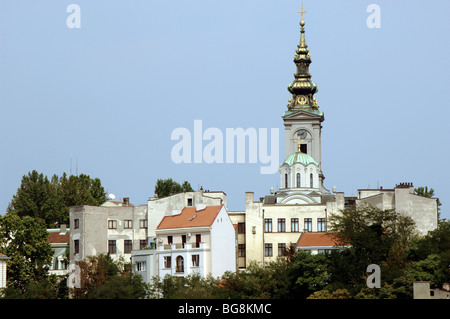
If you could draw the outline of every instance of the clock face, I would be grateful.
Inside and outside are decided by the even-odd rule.
[[[298,132],[298,136],[303,139],[306,138],[307,134],[307,131],[305,130],[299,130]]]

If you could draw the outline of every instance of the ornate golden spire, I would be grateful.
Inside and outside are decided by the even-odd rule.
[[[311,75],[309,72],[309,67],[311,60],[308,47],[305,40],[305,28],[304,13],[308,13],[304,9],[302,4],[300,11],[297,12],[301,14],[301,19],[300,24],[301,28],[300,37],[300,42],[296,50],[294,58],[294,62],[297,68],[297,71],[294,75],[295,80],[288,85],[288,91],[293,95],[287,106],[289,111],[300,110],[298,109],[317,110],[318,108],[317,101],[315,100],[314,95],[318,91],[315,83],[311,79]]]
[[[305,22],[303,18],[303,14],[308,12],[306,11],[304,11],[303,5],[302,3],[301,9],[302,10],[297,12],[300,13],[301,13],[301,19],[300,24],[302,28],[302,30],[305,24]]]

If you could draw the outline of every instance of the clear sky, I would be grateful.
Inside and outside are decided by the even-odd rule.
[[[174,128],[183,127],[193,132],[194,120],[202,120],[203,128],[213,127],[225,132],[226,128],[278,128],[280,132],[280,162],[284,160],[284,131],[281,117],[290,95],[286,88],[293,79],[295,49],[299,41],[300,1],[294,0],[190,0],[95,0],[49,0],[45,1],[1,0],[0,5],[0,212],[4,213],[23,176],[34,169],[48,176],[79,172],[100,178],[107,192],[115,194],[117,198],[130,197],[131,204],[142,205],[153,195],[157,178],[172,178],[179,182],[189,181],[195,189],[221,190],[227,194],[229,211],[244,210],[246,191],[253,191],[258,199],[279,186],[279,174],[260,175],[261,163],[227,164],[174,164],[170,153],[176,142],[170,139]],[[382,0],[304,0],[307,42],[312,60],[310,72],[320,91],[316,95],[320,108],[325,114],[322,132],[322,165],[326,188],[345,192],[346,196],[356,195],[357,188],[392,188],[403,181],[434,188],[442,203],[442,217],[450,218],[449,150],[450,140],[450,88],[448,75],[450,70],[450,1]],[[368,28],[367,22],[369,4],[377,4],[381,10],[381,28]],[[80,5],[81,28],[69,28],[66,20],[72,14],[65,11],[70,4]]]

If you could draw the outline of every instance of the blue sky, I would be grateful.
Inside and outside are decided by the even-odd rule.
[[[128,196],[134,205],[144,204],[152,196],[156,179],[170,177],[180,182],[187,180],[196,188],[224,191],[228,196],[229,210],[243,210],[245,206],[245,191],[254,191],[256,199],[268,194],[271,187],[279,187],[279,174],[260,175],[260,164],[174,164],[171,158],[171,133],[177,126],[193,130],[194,120],[202,120],[204,128],[276,128],[280,129],[280,163],[284,158],[284,131],[281,117],[290,96],[286,88],[293,79],[295,66],[292,60],[299,40],[300,1],[238,0],[219,1],[203,0],[116,1],[58,0],[41,1],[3,0],[0,4],[0,144],[2,152],[0,166],[0,210],[2,214],[19,186],[22,176],[33,170],[52,176],[75,170],[99,178],[107,191],[119,198]],[[450,2],[434,0],[427,2],[411,0],[384,1],[326,0],[316,1],[304,0],[307,42],[312,60],[310,70],[320,92],[316,95],[320,108],[325,114],[322,132],[322,165],[327,189],[334,187],[349,196],[355,195],[358,188],[378,187],[391,188],[401,182],[413,182],[415,186],[432,186],[443,204],[441,217],[449,218],[450,187],[449,183],[450,95],[448,75],[450,43]],[[66,26],[67,6],[73,3],[81,7],[81,29],[71,29]],[[367,6],[373,3],[381,7],[381,29],[367,28]]]

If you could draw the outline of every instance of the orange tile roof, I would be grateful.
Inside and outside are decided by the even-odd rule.
[[[47,241],[50,243],[69,243],[70,239],[70,231],[67,231],[64,235],[60,235],[60,231],[59,230],[57,231],[50,231],[49,234]]]
[[[165,216],[157,227],[157,229],[183,228],[186,227],[195,227],[210,226],[214,221],[221,209],[222,209],[223,205],[217,206],[207,206],[203,209],[198,211],[197,212],[196,207],[186,207],[182,210],[180,214],[169,216]]]
[[[297,244],[297,247],[306,247],[327,246],[335,246],[339,245],[337,235],[333,233],[317,232],[306,232],[301,235]]]

